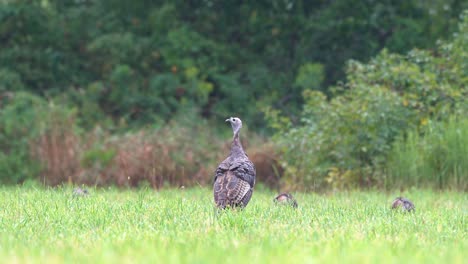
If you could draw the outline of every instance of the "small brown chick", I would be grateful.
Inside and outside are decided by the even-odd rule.
[[[415,207],[413,203],[409,200],[405,198],[401,197],[397,197],[392,203],[392,209],[400,208],[404,211],[410,212],[414,212],[415,211]]]
[[[281,193],[273,200],[276,204],[283,205],[289,205],[293,207],[293,208],[297,208],[298,206],[297,202],[291,194],[287,193]]]

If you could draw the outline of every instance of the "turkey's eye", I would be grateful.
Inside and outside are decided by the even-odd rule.
[[[236,118],[233,118],[233,121],[236,122],[237,121]]]

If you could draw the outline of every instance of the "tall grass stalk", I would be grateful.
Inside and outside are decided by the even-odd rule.
[[[387,168],[388,172],[387,179],[387,186],[398,186],[402,187],[415,186],[422,186],[438,188],[453,188],[463,190],[468,190],[468,118],[451,118],[445,122],[437,122],[429,123],[427,127],[422,134],[417,131],[411,131],[404,136],[397,139],[389,156]]]

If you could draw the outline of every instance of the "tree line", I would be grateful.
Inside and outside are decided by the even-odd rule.
[[[27,91],[48,99],[56,99],[78,109],[80,122],[83,126],[92,127],[98,123],[111,125],[128,124],[136,126],[167,121],[179,112],[196,110],[202,118],[224,117],[232,113],[241,116],[259,129],[266,127],[261,110],[270,105],[293,116],[298,114],[303,104],[302,91],[306,89],[319,90],[331,97],[330,87],[345,79],[344,66],[349,59],[366,61],[384,48],[392,52],[402,53],[414,48],[434,48],[437,40],[447,38],[455,29],[461,10],[468,6],[467,1],[354,1],[350,0],[328,1],[180,1],[164,1],[144,0],[132,3],[120,0],[56,0],[34,1],[15,0],[0,2],[0,92]]]

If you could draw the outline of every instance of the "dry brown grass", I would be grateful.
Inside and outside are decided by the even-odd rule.
[[[257,182],[260,182],[272,189],[280,189],[280,180],[282,175],[284,171],[279,162],[279,157],[275,148],[271,143],[265,143],[256,147],[252,147],[247,150],[250,158],[255,165],[256,169],[257,177]]]
[[[43,165],[41,176],[45,184],[56,185],[65,182],[76,184],[82,184],[103,186],[110,185],[135,187],[145,183],[154,188],[160,188],[166,186],[178,186],[211,185],[215,168],[229,153],[230,139],[219,139],[207,126],[197,125],[192,127],[182,126],[175,122],[170,123],[162,129],[156,130],[143,130],[122,135],[112,135],[95,130],[80,137],[73,131],[74,119],[60,120],[56,119],[49,126],[33,144],[32,149],[34,155]],[[250,157],[257,169],[257,181],[262,183],[272,188],[279,188],[279,178],[282,173],[273,146],[259,137],[247,133],[243,138],[244,145]]]
[[[78,175],[81,169],[80,164],[80,139],[73,130],[74,119],[61,118],[60,115],[55,115],[51,114],[51,118],[47,127],[36,140],[33,141],[31,147],[32,156],[39,160],[42,166],[41,179],[44,183],[51,185],[56,185],[75,177]]]

